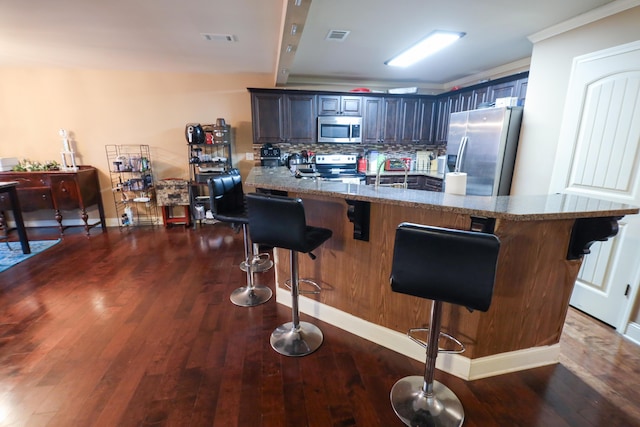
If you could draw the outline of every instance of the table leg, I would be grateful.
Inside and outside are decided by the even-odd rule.
[[[22,250],[24,254],[30,254],[31,252],[26,231],[24,224],[22,213],[20,205],[15,187],[11,187],[8,192],[10,199],[14,215],[14,218],[20,241]]]

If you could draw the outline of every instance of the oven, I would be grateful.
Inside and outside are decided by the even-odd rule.
[[[353,184],[365,184],[366,174],[357,171],[357,156],[353,154],[317,154],[315,158],[316,162],[316,175],[321,179],[329,181],[336,181]]]

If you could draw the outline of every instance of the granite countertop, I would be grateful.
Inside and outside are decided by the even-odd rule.
[[[314,178],[295,178],[286,167],[254,167],[243,184],[251,190],[258,188],[348,199],[416,208],[437,210],[469,215],[506,219],[520,221],[581,218],[592,217],[622,216],[639,212],[638,207],[597,199],[574,195],[563,194],[484,197],[480,196],[463,196],[430,191],[383,187],[376,188],[372,185],[348,184]]]

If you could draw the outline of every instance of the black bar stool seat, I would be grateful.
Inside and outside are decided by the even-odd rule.
[[[265,271],[274,264],[268,257],[261,257],[257,252],[257,245],[251,243],[248,231],[248,218],[240,174],[236,168],[227,173],[221,174],[209,179],[208,182],[211,210],[213,217],[219,221],[229,223],[236,227],[241,226],[243,231],[244,247],[244,259],[240,267],[247,275],[247,285],[235,289],[230,296],[230,300],[238,306],[249,307],[265,303],[272,297],[272,291],[268,286],[254,285],[254,273]]]
[[[407,223],[401,223],[396,231],[390,283],[393,291],[432,300],[431,318],[427,342],[422,345],[427,349],[424,376],[410,376],[398,380],[391,389],[390,398],[393,409],[401,420],[408,426],[461,426],[464,419],[464,412],[461,402],[449,388],[434,379],[436,359],[439,352],[462,353],[465,345],[449,335],[440,332],[443,302],[460,305],[474,310],[487,311],[491,304],[500,243],[495,235],[483,233],[450,229]],[[460,346],[460,350],[439,350],[438,343],[441,336],[451,339]]]
[[[305,211],[302,200],[281,196],[252,193],[246,196],[248,208],[251,239],[255,242],[266,245],[290,250],[290,267],[291,277],[290,284],[292,300],[292,322],[288,322],[280,326],[273,331],[270,340],[272,348],[281,354],[288,356],[304,356],[313,352],[322,345],[323,337],[321,330],[316,326],[308,322],[300,322],[299,317],[298,296],[299,298],[298,253],[306,253],[315,258],[311,252],[332,236],[332,231],[328,229],[306,225]]]

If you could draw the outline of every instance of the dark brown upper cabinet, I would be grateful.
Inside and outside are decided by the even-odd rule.
[[[287,95],[285,102],[285,138],[287,142],[310,143],[315,142],[317,138],[316,101],[316,96],[312,94],[296,94],[294,95]]]
[[[398,139],[399,98],[371,97],[363,97],[363,143],[395,143]]]
[[[264,93],[252,93],[252,107],[254,143],[258,144],[291,142],[312,143],[316,141],[316,96],[312,94],[306,94]]]
[[[254,144],[290,142],[311,143],[317,142],[317,117],[325,115],[350,115],[363,117],[363,144],[371,144],[394,143],[442,145],[447,143],[449,119],[451,113],[481,108],[482,104],[494,103],[497,98],[508,97],[516,97],[522,102],[526,96],[528,72],[485,82],[458,90],[436,95],[394,95],[370,94],[354,95],[343,93],[273,89],[250,89],[252,105]]]
[[[357,116],[362,116],[362,104],[363,100],[361,96],[339,95],[318,95],[318,115],[334,115]]]
[[[417,98],[400,98],[400,114],[399,121],[400,137],[399,141],[403,143],[422,143],[429,144],[432,142],[433,130],[433,116],[435,103],[433,99]]]

